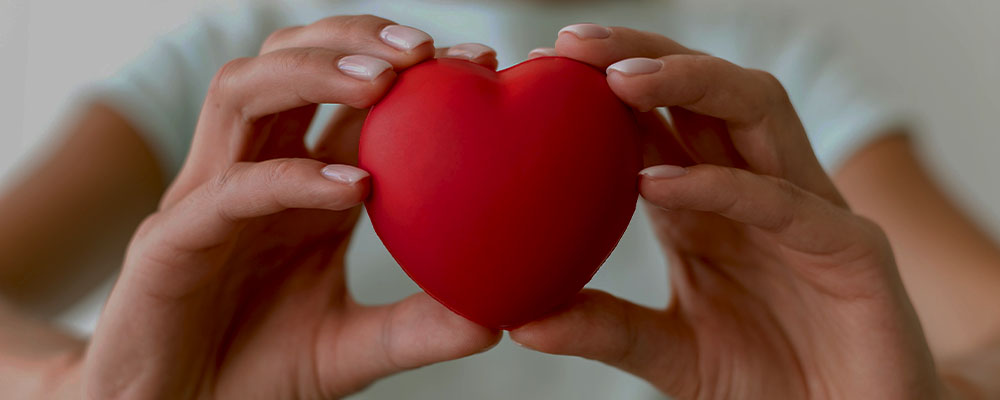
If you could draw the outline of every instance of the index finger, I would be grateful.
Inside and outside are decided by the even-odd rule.
[[[620,61],[608,67],[608,82],[614,92],[626,103],[641,110],[646,110],[658,107],[680,107],[698,114],[723,120],[730,139],[741,156],[754,171],[787,179],[840,205],[845,203],[817,160],[805,131],[791,102],[781,83],[772,75],[763,71],[744,68],[719,58],[702,55],[686,55],[678,54],[655,58],[633,58]]]
[[[637,57],[655,58],[667,55],[678,54],[698,55],[704,53],[688,48],[664,36],[654,33],[636,30],[624,27],[607,27],[595,24],[577,24],[564,27],[559,31],[555,46],[558,55],[575,59],[604,69],[611,64],[626,58]]]

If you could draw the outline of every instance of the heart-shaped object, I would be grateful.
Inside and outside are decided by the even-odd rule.
[[[442,59],[425,62],[403,71],[388,94],[372,108],[361,132],[359,164],[372,175],[372,193],[365,206],[376,232],[401,267],[427,293],[458,314],[487,327],[511,329],[545,314],[568,300],[586,284],[615,247],[631,219],[637,200],[637,174],[642,166],[638,128],[632,111],[611,91],[602,72],[577,61],[556,57],[532,59],[498,73],[468,61]]]

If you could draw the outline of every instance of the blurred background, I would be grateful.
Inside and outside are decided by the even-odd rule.
[[[793,8],[809,18],[837,27],[841,36],[879,80],[883,90],[912,111],[917,131],[922,135],[924,152],[945,186],[972,211],[994,235],[1000,235],[1000,187],[995,176],[1000,164],[995,154],[1000,148],[996,119],[1000,106],[1000,53],[996,44],[1000,34],[1000,1],[977,0],[675,0],[683,2],[746,3]],[[0,185],[4,185],[20,166],[29,161],[33,150],[47,141],[56,121],[70,105],[71,96],[82,85],[108,75],[149,46],[157,36],[175,29],[196,13],[240,5],[238,0],[92,0],[84,2],[45,0],[0,0],[0,122]]]
[[[1000,185],[996,175],[1000,170],[1000,138],[995,120],[1000,113],[1000,23],[1000,0],[665,0],[678,2],[752,5],[785,8],[818,24],[832,26],[868,75],[880,78],[874,82],[878,90],[910,113],[912,125],[928,165],[947,189],[995,237],[1000,237]],[[11,182],[13,178],[51,138],[57,123],[73,106],[74,94],[87,84],[108,76],[150,46],[160,35],[170,32],[198,14],[241,5],[248,0],[93,0],[82,2],[59,0],[0,0],[0,161],[0,190]],[[78,328],[92,324],[93,320],[68,321],[69,325]],[[101,303],[104,291],[86,301]],[[414,290],[409,285],[400,291]],[[538,354],[535,362],[544,362]]]
[[[995,118],[1000,110],[1000,52],[995,44],[1000,35],[1000,1],[969,0],[665,0],[711,6],[759,6],[761,10],[791,13],[821,26],[829,26],[862,67],[884,97],[907,110],[927,162],[953,196],[968,209],[995,238],[1000,235],[1000,188],[995,173],[1000,170],[1000,160],[994,155],[1000,148]],[[148,48],[159,36],[178,28],[197,14],[216,13],[246,5],[247,0],[94,0],[83,2],[48,0],[0,0],[0,122],[0,190],[9,183],[53,137],[58,122],[73,106],[74,96],[87,84],[110,75]],[[63,323],[84,331],[94,323],[95,314],[81,320],[72,309]],[[110,282],[77,306],[84,311],[101,302]],[[380,253],[389,265],[393,263],[384,250]],[[406,286],[400,292],[416,289]]]

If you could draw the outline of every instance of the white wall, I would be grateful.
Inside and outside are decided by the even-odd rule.
[[[931,160],[945,184],[953,188],[956,195],[979,214],[994,232],[1000,232],[1000,181],[996,177],[1000,164],[994,155],[1000,148],[995,117],[1000,114],[1000,24],[995,22],[1000,13],[1000,1],[985,0],[753,0],[762,4],[784,4],[817,15],[840,27],[844,37],[884,79],[883,85],[896,89],[896,95],[915,110]],[[143,49],[156,35],[170,30],[196,11],[238,0],[175,0],[167,2],[152,0],[124,0],[56,1],[0,0],[0,176],[8,176],[14,167],[28,158],[30,149],[45,138],[73,90],[81,84],[114,72],[115,68]],[[676,0],[720,2],[724,0]]]

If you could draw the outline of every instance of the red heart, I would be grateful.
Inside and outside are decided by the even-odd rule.
[[[510,329],[535,319],[572,298],[591,278],[617,244],[633,214],[637,198],[637,174],[642,166],[638,128],[631,110],[610,90],[603,73],[587,65],[565,58],[551,57],[530,60],[498,73],[470,62],[444,59],[425,62],[401,73],[391,91],[372,109],[361,132],[359,165],[372,174],[372,191],[366,207],[377,234],[408,275],[430,295],[460,315],[487,327]]]

